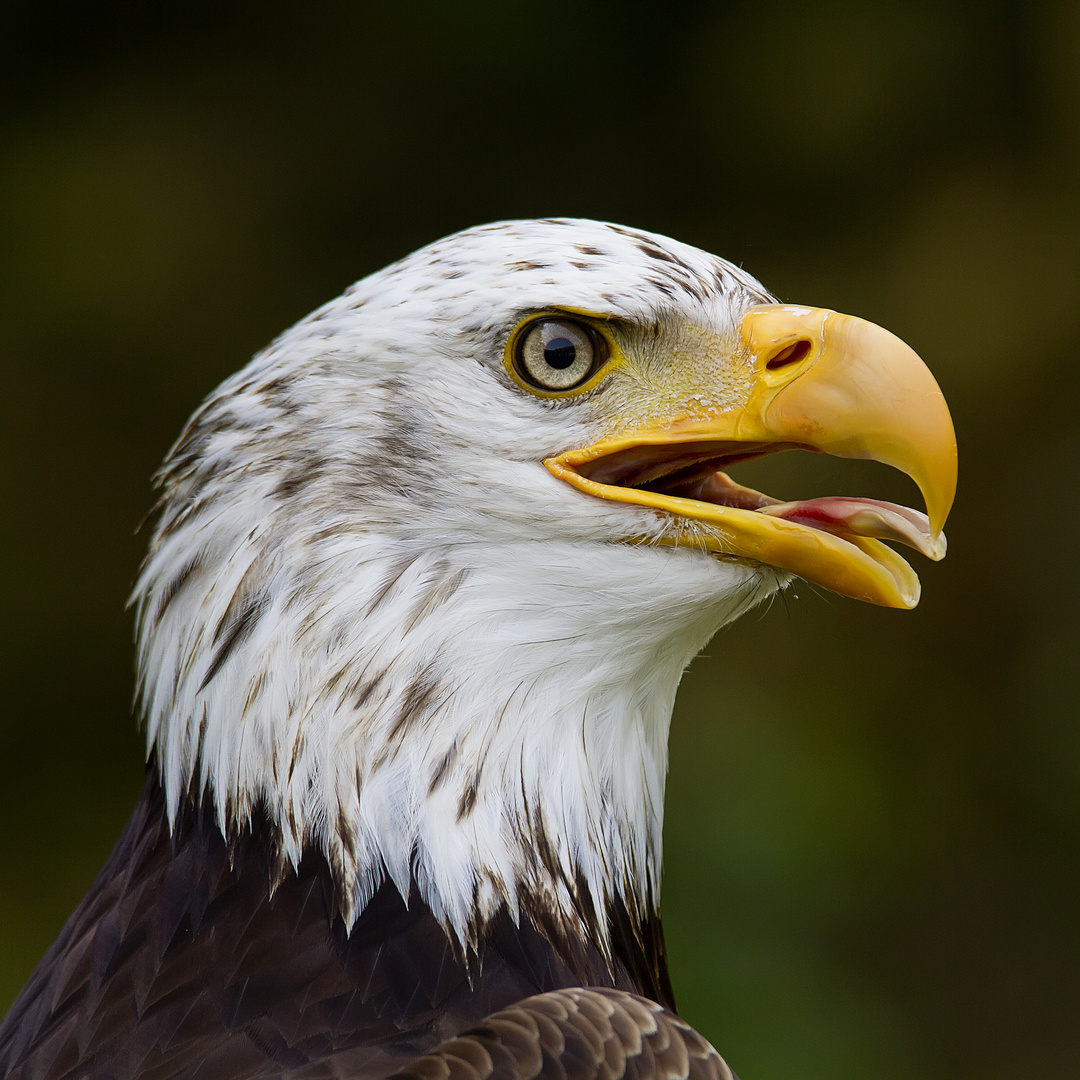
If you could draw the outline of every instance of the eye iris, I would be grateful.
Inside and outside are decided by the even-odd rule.
[[[550,366],[558,370],[563,370],[568,368],[575,362],[577,350],[576,345],[568,338],[559,336],[549,341],[544,345],[544,360]]]

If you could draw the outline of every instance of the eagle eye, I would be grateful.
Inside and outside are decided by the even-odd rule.
[[[515,366],[520,377],[529,384],[541,390],[557,392],[571,390],[585,382],[597,369],[604,359],[601,339],[586,325],[569,319],[550,317],[535,321],[519,339],[515,357]]]

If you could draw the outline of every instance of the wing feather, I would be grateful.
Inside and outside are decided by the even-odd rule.
[[[711,1044],[680,1017],[658,1003],[625,991],[605,988],[570,988],[537,995],[493,1014],[476,1027],[445,1042],[392,1075],[391,1080],[643,1080],[738,1080]]]

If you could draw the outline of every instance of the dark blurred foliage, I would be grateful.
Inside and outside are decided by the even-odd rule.
[[[953,406],[963,470],[946,563],[921,566],[926,598],[913,614],[873,609],[801,586],[718,637],[688,675],[675,718],[664,909],[681,1005],[747,1080],[1071,1079],[1080,1074],[1080,725],[1077,714],[1077,404],[1080,377],[1080,6],[1068,0],[907,0],[666,4],[534,2],[435,3],[75,4],[5,3],[0,164],[0,347],[3,359],[3,683],[0,689],[0,1009],[11,999],[105,857],[141,786],[143,745],[131,715],[131,616],[123,607],[146,538],[133,532],[151,500],[148,477],[199,398],[277,332],[354,279],[453,229],[506,216],[589,215],[668,233],[744,264],[784,298],[846,310],[889,326],[928,359]],[[744,475],[784,497],[839,491],[909,498],[910,486],[885,471],[785,454]]]

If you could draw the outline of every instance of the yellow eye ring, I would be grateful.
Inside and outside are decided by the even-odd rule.
[[[596,325],[596,317],[582,318],[580,314],[559,310],[552,310],[531,315],[514,329],[506,345],[504,363],[507,370],[517,384],[539,396],[554,398],[574,396],[592,388],[606,372],[618,351],[610,336]]]

